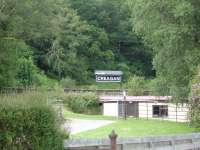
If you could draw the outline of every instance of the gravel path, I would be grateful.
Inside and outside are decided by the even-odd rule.
[[[70,121],[64,124],[64,128],[68,128],[69,129],[71,134],[74,134],[90,130],[94,129],[110,124],[114,122],[115,121],[99,120],[91,120],[75,119],[70,119]]]

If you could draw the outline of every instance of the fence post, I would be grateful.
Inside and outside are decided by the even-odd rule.
[[[117,150],[117,135],[113,129],[110,135],[109,134],[110,142],[110,150]]]
[[[176,104],[176,123],[177,121],[177,102]]]

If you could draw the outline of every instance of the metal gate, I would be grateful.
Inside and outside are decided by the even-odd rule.
[[[127,102],[126,110],[127,112],[127,116],[138,117],[139,115],[139,107],[138,102]],[[125,116],[124,115],[125,110],[124,103],[123,101],[119,101],[118,104],[118,115],[121,117]]]
[[[138,117],[139,116],[138,103],[139,102],[127,102],[127,116]]]

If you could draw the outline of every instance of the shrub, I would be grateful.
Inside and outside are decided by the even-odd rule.
[[[98,114],[100,112],[99,101],[99,100],[96,94],[92,93],[84,93],[80,94],[70,93],[72,94],[67,94],[65,97],[64,101],[71,110],[76,113],[94,114]]]
[[[169,87],[167,85],[167,81],[164,79],[158,77],[153,79],[151,81],[150,79],[147,85],[148,89],[152,92],[153,95],[164,96],[164,95],[168,96],[171,95],[170,92]]]
[[[35,150],[58,150],[63,149],[63,142],[64,134],[60,133],[59,127],[57,123],[57,116],[53,109],[47,104],[46,97],[44,93],[28,93],[24,94],[17,95],[1,96],[0,99],[0,140],[0,149],[5,150],[10,150],[20,149],[28,150],[26,149]]]
[[[134,76],[130,78],[129,78],[125,86],[127,87],[125,88],[128,88],[129,93],[127,94],[132,95],[143,95],[144,91],[146,88],[145,82],[145,78],[144,77]]]
[[[198,76],[197,74],[193,80],[192,79],[191,85],[192,85],[190,97],[189,102],[190,109],[189,114],[192,125],[197,128],[200,129],[200,65],[198,68]]]
[[[55,88],[55,87],[58,83],[57,81],[46,76],[44,72],[43,72],[38,69],[34,76],[33,80],[34,86],[39,87],[43,89],[51,89]]]
[[[73,81],[70,77],[65,77],[67,78],[63,78],[60,82],[61,87],[66,88],[71,88],[75,87],[76,83],[74,79]]]

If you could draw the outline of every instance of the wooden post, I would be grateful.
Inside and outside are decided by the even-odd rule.
[[[126,121],[127,117],[127,109],[126,96],[126,90],[123,90],[123,96],[124,110],[124,118]]]
[[[177,121],[177,102],[176,104],[176,123]]]
[[[147,111],[147,121],[149,119],[148,114],[149,110],[148,109],[148,102],[146,103]]]
[[[117,136],[118,136],[113,129],[110,135],[109,134],[110,142],[110,150],[117,150]]]

